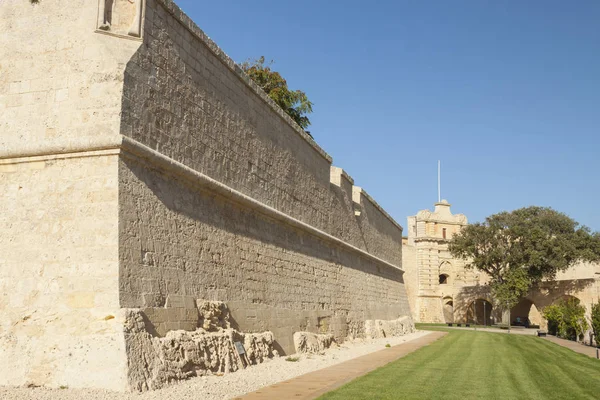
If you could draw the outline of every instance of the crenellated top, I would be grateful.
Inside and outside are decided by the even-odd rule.
[[[458,233],[463,226],[467,225],[467,219],[465,215],[461,214],[452,214],[450,209],[451,205],[447,200],[442,200],[436,204],[433,212],[429,210],[421,210],[415,216],[411,216],[407,218],[408,237],[406,243],[410,245],[414,245],[416,241],[445,241],[451,239],[454,234]]]
[[[417,221],[437,222],[449,224],[467,225],[467,217],[463,214],[452,214],[450,209],[451,205],[447,200],[444,199],[434,205],[435,207],[433,212],[426,210],[422,210],[417,213],[416,218]]]
[[[401,231],[403,230],[402,226],[395,221],[369,194],[362,188],[358,186],[353,186],[353,200],[355,204],[360,205],[364,204],[363,199],[365,199],[397,228]]]

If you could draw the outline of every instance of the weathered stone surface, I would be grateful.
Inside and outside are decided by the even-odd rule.
[[[0,384],[93,387],[117,390],[153,388],[200,371],[237,369],[225,342],[240,332],[261,332],[242,336],[252,363],[270,357],[271,345],[286,352],[294,352],[293,331],[327,332],[340,341],[349,336],[364,336],[364,320],[393,318],[409,314],[401,267],[401,228],[342,170],[331,166],[331,158],[262,93],[216,45],[169,0],[42,1],[35,5],[25,0],[0,1],[0,141],[0,352],[0,378]],[[229,315],[214,303],[194,304],[196,298],[228,302]],[[210,347],[211,359],[201,352]],[[180,347],[169,348],[170,339]]]
[[[230,373],[245,367],[247,363],[251,365],[261,363],[279,354],[273,349],[273,335],[269,332],[257,333],[242,333],[230,328],[209,332],[201,328],[191,332],[181,330],[171,331],[164,337],[157,337],[148,332],[146,318],[140,310],[127,310],[124,328],[127,350],[130,357],[128,374],[129,384],[132,389],[141,391],[157,389],[176,381],[214,373]],[[247,353],[247,359],[240,356],[234,344],[236,341],[242,343]]]
[[[224,302],[214,301],[198,300],[197,305],[200,317],[200,326],[207,331],[216,331],[220,329],[226,329],[230,328],[230,315],[229,310]]]
[[[411,317],[406,316],[393,320],[369,320],[365,321],[365,333],[367,338],[372,339],[399,336],[414,332],[415,330],[414,324]]]
[[[329,348],[335,341],[332,334],[317,334],[309,332],[295,332],[293,336],[296,353],[318,354]]]
[[[226,301],[230,310],[232,327],[247,332],[271,331],[285,353],[294,353],[293,332],[300,331],[326,332],[333,334],[338,342],[349,336],[348,328],[355,320],[359,326],[367,319],[392,319],[400,315],[409,315],[409,310],[403,286],[402,271],[360,256],[348,249],[331,243],[275,220],[222,196],[218,196],[195,187],[187,181],[149,168],[139,160],[123,159],[119,173],[120,187],[120,286],[122,306],[144,309],[157,303],[154,299],[180,293],[193,293],[202,299]],[[166,325],[159,314],[147,315],[154,325]],[[144,256],[152,252],[154,261],[152,265],[144,264]],[[176,232],[173,227],[185,227]]]

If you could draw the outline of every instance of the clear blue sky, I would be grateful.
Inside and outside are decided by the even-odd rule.
[[[437,160],[442,159],[442,197],[453,203],[453,212],[465,213],[471,222],[483,220],[489,214],[530,205],[550,206],[599,231],[600,214],[597,210],[600,197],[600,0],[481,1],[343,1],[339,0],[271,1],[216,1],[176,0],[179,5],[230,57],[239,62],[262,55],[275,61],[274,69],[282,73],[291,88],[304,90],[314,103],[310,132],[334,160],[334,165],[342,167],[404,227],[408,216],[437,202]]]

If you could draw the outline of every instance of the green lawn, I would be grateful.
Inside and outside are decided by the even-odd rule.
[[[574,352],[534,336],[512,335],[507,334],[450,330],[448,335],[436,342],[351,382],[332,392],[326,394],[319,399],[549,399],[600,399],[600,361]]]

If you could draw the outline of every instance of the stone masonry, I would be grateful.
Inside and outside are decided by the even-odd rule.
[[[211,340],[200,331],[207,324],[197,300],[226,302],[230,312],[227,335],[249,341],[259,355],[294,353],[294,332],[330,335],[338,343],[349,337],[364,337],[372,326],[399,334],[413,329],[402,269],[402,228],[340,168],[332,166],[332,158],[301,130],[170,0],[43,0],[34,5],[27,0],[0,1],[0,225],[0,385],[33,385],[105,388],[115,390],[141,390],[160,387],[140,358],[141,353],[176,363],[179,372],[167,371],[155,358],[149,361],[166,381],[191,375],[187,359],[170,358],[166,344],[179,340],[192,347]],[[195,349],[189,353],[198,365],[204,360]]]

